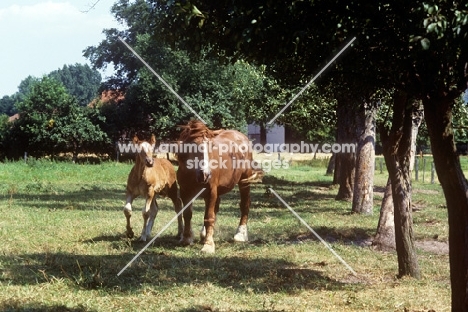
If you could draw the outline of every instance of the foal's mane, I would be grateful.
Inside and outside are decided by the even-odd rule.
[[[186,125],[179,126],[183,129],[179,137],[179,141],[187,142],[196,141],[200,139],[205,138],[209,139],[214,137],[219,134],[220,130],[212,130],[207,127],[202,121],[198,120],[192,120]]]

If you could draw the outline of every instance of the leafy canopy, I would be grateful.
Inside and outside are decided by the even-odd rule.
[[[85,142],[106,142],[106,134],[101,131],[99,127],[94,124],[90,117],[91,115],[90,108],[79,106],[75,98],[69,94],[63,84],[49,77],[45,76],[33,85],[27,96],[23,101],[17,103],[17,107],[20,117],[13,126],[21,130],[22,136],[27,137],[27,146],[23,147],[31,153],[39,155],[53,155],[62,152],[72,151],[77,152]]]

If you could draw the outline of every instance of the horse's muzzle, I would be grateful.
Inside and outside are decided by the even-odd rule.
[[[154,163],[154,159],[152,158],[147,158],[149,157],[145,158],[145,163],[147,167],[152,167]]]

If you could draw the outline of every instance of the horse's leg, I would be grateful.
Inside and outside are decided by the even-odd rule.
[[[246,185],[243,183],[239,183],[239,188],[241,199],[240,205],[241,215],[240,222],[233,240],[236,242],[244,242],[248,241],[247,223],[251,200],[250,199],[250,185]]]
[[[155,195],[153,191],[149,191],[147,196],[146,199],[145,207],[142,212],[142,214],[144,222],[140,239],[140,241],[146,241],[146,239],[150,236],[154,221],[158,211],[158,208]]]
[[[126,197],[126,203],[124,207],[124,214],[126,218],[126,235],[128,238],[132,238],[134,237],[134,233],[132,229],[130,219],[131,219],[132,211],[132,203],[135,197],[129,192],[127,192]]]
[[[174,183],[169,190],[168,194],[169,196],[168,197],[172,200],[176,214],[179,214],[183,207],[181,198],[178,196],[178,192],[177,183],[174,182]],[[183,219],[182,215],[178,215],[178,232],[176,236],[176,238],[182,238],[184,228]]]
[[[203,225],[200,232],[200,239],[201,243],[204,243],[206,238],[206,230],[205,225]],[[220,201],[221,197],[218,197],[218,198],[215,205],[215,219],[219,211]]]
[[[184,210],[183,215],[184,223],[183,234],[180,240],[180,244],[184,246],[191,245],[193,244],[193,239],[194,237],[193,232],[191,226],[191,221],[193,212],[192,209],[192,204],[191,204],[187,206],[188,207]],[[181,198],[183,205],[187,205],[193,198],[192,193],[188,193],[184,192],[181,189]]]
[[[217,203],[219,203],[216,187],[210,191],[209,197],[205,197],[205,211],[204,224],[206,231],[206,235],[203,247],[201,251],[205,253],[215,253],[215,245],[213,237],[214,231],[214,226],[216,218],[216,210],[215,208]]]

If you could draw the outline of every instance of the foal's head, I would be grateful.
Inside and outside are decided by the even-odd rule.
[[[140,141],[136,135],[133,140],[134,143],[137,147],[137,154],[138,152],[137,160],[138,160],[143,164],[148,167],[152,167],[154,163],[153,152],[156,141],[155,137],[156,136],[152,135],[150,140],[148,141]]]

